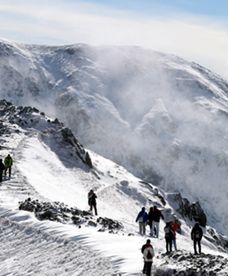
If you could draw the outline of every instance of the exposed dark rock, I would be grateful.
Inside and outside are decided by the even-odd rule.
[[[45,134],[52,134],[51,137],[55,137],[55,142],[60,143],[68,149],[70,154],[80,160],[90,168],[93,167],[91,159],[88,152],[84,148],[78,141],[74,136],[72,132],[69,128],[65,128],[64,126],[57,118],[53,121],[45,117],[45,113],[39,113],[39,110],[33,107],[28,106],[22,107],[24,106],[15,106],[5,100],[0,100],[0,116],[4,117],[4,121],[9,123],[13,125],[16,124],[24,129],[34,128],[37,126],[38,131],[41,133],[42,138],[44,138]],[[7,128],[1,128],[0,125],[0,131],[2,134],[4,129],[4,135]],[[69,144],[72,148],[70,150]]]
[[[45,220],[60,221],[58,218],[58,213],[52,210],[43,210],[45,211],[36,212],[36,217],[40,220]]]
[[[213,243],[219,247],[219,248],[223,250],[227,250],[228,248],[228,237],[222,235],[217,233],[213,228],[209,227],[207,229],[207,235],[204,235],[205,238],[209,241]]]
[[[89,152],[86,152],[85,157],[85,161],[87,165],[91,168],[93,167],[91,159],[88,153]]]
[[[144,181],[140,180],[142,181],[139,181],[139,182],[144,184],[153,192],[154,196],[158,197],[161,202],[161,203],[164,207],[166,204],[165,198],[164,197],[161,193],[158,188],[154,188],[152,184],[148,182]]]
[[[42,220],[48,220],[55,221],[63,223],[68,223],[68,224],[72,223],[78,226],[83,225],[93,227],[102,227],[97,230],[100,231],[111,231],[111,233],[115,233],[122,229],[123,229],[123,225],[117,221],[108,218],[104,218],[100,217],[97,220],[89,211],[82,210],[75,208],[71,208],[64,204],[59,202],[52,202],[54,203],[46,202],[41,202],[37,200],[32,200],[29,198],[24,201],[19,203],[19,210],[23,210],[33,212],[37,218],[37,219]]]
[[[86,152],[84,148],[80,145],[78,141],[74,136],[72,132],[69,128],[62,128],[61,131],[64,141],[72,145],[74,148],[77,154],[81,160],[91,168],[92,168],[92,162],[90,157],[88,153],[89,152]]]
[[[103,228],[111,230],[116,229],[118,230],[123,229],[123,225],[117,221],[107,218],[104,218],[100,217],[97,219],[97,223],[98,223],[103,226]]]
[[[95,223],[95,222],[90,220],[88,223],[89,226],[97,227],[97,223]]]
[[[172,207],[183,216],[188,218],[192,221],[198,221],[201,226],[205,227],[207,223],[207,218],[205,213],[201,207],[199,202],[191,203],[190,203],[188,199],[182,197],[180,193],[176,193],[172,194],[169,194],[167,197]]]
[[[36,206],[32,201],[31,203],[31,199],[29,198],[23,202],[21,202],[19,206],[19,210],[25,210],[27,211],[34,212],[36,208]]]
[[[82,224],[82,221],[80,217],[78,216],[72,216],[72,218],[71,218],[74,224],[78,225]]]
[[[161,254],[164,261],[163,265],[156,269],[154,275],[157,276],[203,276],[226,275],[224,270],[228,264],[228,259],[222,256],[206,254],[202,253],[201,255],[193,255],[185,251],[174,251],[168,254]],[[174,268],[169,268],[169,264],[176,267]]]
[[[55,124],[60,125],[60,123],[58,119],[56,117],[55,120],[52,122]]]
[[[164,198],[160,192],[156,187],[154,190],[154,195],[159,198],[163,206],[167,205],[166,204],[166,202]]]

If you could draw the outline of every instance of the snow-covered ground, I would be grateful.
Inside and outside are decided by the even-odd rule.
[[[220,232],[227,235],[228,213],[226,209],[228,188],[227,182],[228,174],[228,131],[227,127],[228,101],[228,84],[226,80],[196,63],[187,61],[175,56],[131,46],[121,47],[112,46],[102,47],[95,47],[83,44],[60,46],[49,46],[27,45],[6,41],[0,39],[0,96],[9,100],[16,104],[36,106],[50,116],[56,116],[67,125],[86,147],[122,165],[129,171],[146,181],[152,182],[169,192],[180,192],[193,201],[199,200],[208,216],[209,223]]]
[[[0,187],[0,241],[2,248],[0,254],[0,275],[81,275],[89,275],[93,276],[100,275],[141,275],[143,260],[140,250],[148,236],[142,238],[138,233],[138,227],[134,220],[143,205],[147,208],[152,204],[162,205],[150,188],[120,166],[90,151],[89,153],[93,162],[94,169],[86,170],[82,162],[75,162],[75,167],[72,163],[73,158],[70,154],[63,157],[57,153],[62,152],[58,143],[52,144],[52,149],[41,135],[42,130],[31,128],[22,128],[14,124],[6,123],[2,129],[6,128],[11,131],[3,132],[0,137],[1,141],[0,156],[4,156],[10,152],[14,159],[12,179],[6,179]],[[49,201],[58,201],[88,211],[87,200],[87,193],[92,187],[98,196],[98,210],[99,216],[115,219],[124,224],[124,229],[117,234],[111,234],[107,232],[98,232],[97,228],[84,226],[80,228],[72,224],[64,224],[48,221],[38,221],[32,213],[18,210],[18,202],[30,197],[35,199]],[[152,243],[155,249],[154,269],[165,267],[173,267],[183,269],[186,263],[175,264],[164,255],[165,249],[164,232],[163,234],[164,221],[160,224],[161,231],[159,239],[152,239]],[[177,236],[178,248],[184,252],[193,252],[192,243],[189,236],[190,228],[182,219],[182,234]],[[214,255],[220,255],[227,258],[227,254],[218,251],[216,247],[204,239],[203,244],[203,252]],[[218,275],[228,275],[228,270],[226,266]]]

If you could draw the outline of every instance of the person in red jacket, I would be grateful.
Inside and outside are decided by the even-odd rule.
[[[176,221],[178,220],[175,220],[171,222],[171,229],[173,233],[173,241],[174,249],[177,250],[176,239],[176,233],[180,228],[180,224]]]
[[[141,251],[143,255],[144,260],[143,275],[147,276],[151,276],[151,272],[153,260],[154,255],[155,255],[153,247],[151,244],[151,242],[149,238],[143,246],[142,245]]]

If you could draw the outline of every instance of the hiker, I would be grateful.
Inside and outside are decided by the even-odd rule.
[[[154,251],[153,247],[152,247],[150,239],[149,238],[143,246],[142,245],[141,251],[143,255],[144,260],[143,275],[147,276],[151,276],[152,262],[153,264]]]
[[[171,229],[173,233],[173,240],[172,240],[174,247],[174,248],[177,252],[176,237],[176,233],[179,229],[180,231],[180,225],[177,220],[178,219],[174,219],[171,223]]]
[[[142,207],[142,209],[138,214],[136,220],[137,223],[138,221],[139,225],[139,232],[141,235],[145,235],[146,231],[146,225],[148,217],[146,210],[145,212],[145,207]]]
[[[166,245],[166,253],[170,253],[172,250],[172,245],[174,237],[174,234],[172,230],[171,225],[172,222],[167,222],[164,228],[165,237]]]
[[[4,169],[5,171],[5,167],[3,163],[2,159],[0,159],[0,182],[2,182],[3,178],[2,180]]]
[[[91,213],[93,208],[94,208],[95,214],[96,215],[97,215],[97,211],[96,200],[97,197],[93,190],[91,189],[88,194],[88,203],[90,207],[90,209]]]
[[[4,176],[6,177],[7,171],[8,169],[9,171],[9,179],[11,176],[11,168],[13,164],[13,161],[11,156],[10,155],[9,153],[4,160],[5,170]]]
[[[198,245],[199,255],[200,253],[201,255],[201,240],[203,236],[203,231],[198,222],[196,222],[191,232],[191,238],[193,241],[194,249],[194,253],[195,255],[198,254],[197,252],[197,248],[196,247],[198,243]]]
[[[159,225],[160,219],[161,217],[164,221],[164,217],[159,209],[158,210],[156,206],[154,206],[153,216],[152,231],[156,231],[154,235],[154,237],[159,238]]]
[[[148,224],[150,227],[150,236],[152,236],[153,238],[154,234],[154,229],[153,225],[154,217],[154,208],[152,207],[150,207],[148,215]]]

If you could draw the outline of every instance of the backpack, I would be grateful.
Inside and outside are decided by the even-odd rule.
[[[166,239],[167,238],[169,238],[171,234],[171,230],[170,227],[166,226],[164,229]]]
[[[199,229],[196,229],[195,231],[194,238],[196,239],[200,239],[201,238],[201,234]]]
[[[152,259],[152,255],[149,249],[146,256],[148,260],[149,259]]]

